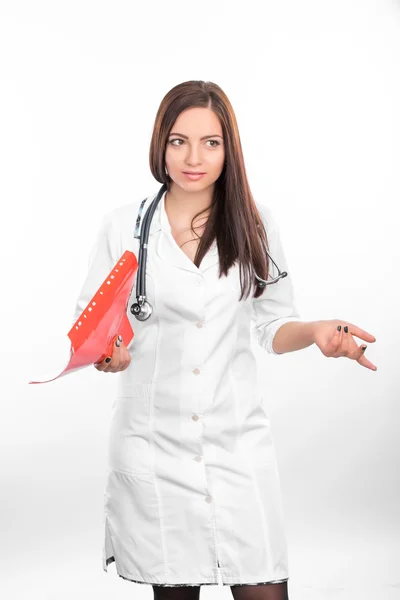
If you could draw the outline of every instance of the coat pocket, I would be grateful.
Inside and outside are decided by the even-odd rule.
[[[108,458],[110,469],[127,474],[148,474],[152,471],[150,445],[149,441],[150,429],[149,425],[151,394],[151,384],[134,383],[119,385],[115,402],[113,406],[113,411],[109,435]]]

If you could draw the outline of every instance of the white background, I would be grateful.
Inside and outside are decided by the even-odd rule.
[[[119,579],[112,564],[105,575],[101,566],[103,493],[106,474],[106,442],[116,376],[88,368],[44,385],[27,385],[44,367],[60,364],[60,342],[69,330],[76,298],[87,271],[87,259],[104,212],[155,193],[161,185],[152,178],[148,164],[149,144],[156,111],[164,95],[176,84],[193,78],[218,83],[231,100],[237,117],[249,181],[254,196],[275,211],[303,321],[335,318],[358,325],[376,337],[365,354],[379,369],[374,372],[347,358],[328,359],[314,346],[278,357],[259,350],[280,471],[289,545],[290,600],[393,600],[400,597],[399,456],[399,326],[400,2],[392,0],[268,1],[137,2],[72,1],[0,2],[0,114],[2,315],[1,330],[0,510],[1,596],[10,599],[125,598],[152,596],[152,587]],[[201,597],[231,597],[229,586],[204,586]]]

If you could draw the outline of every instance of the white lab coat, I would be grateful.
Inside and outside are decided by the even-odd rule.
[[[126,370],[111,376],[118,377],[118,391],[113,403],[108,452],[108,474],[104,500],[104,524],[103,569],[114,561],[119,576],[140,583],[175,585],[220,584],[218,572],[224,586],[288,580],[287,548],[279,477],[269,418],[263,406],[264,391],[259,388],[256,358],[251,347],[251,336],[268,352],[273,354],[272,341],[277,328],[289,321],[299,321],[290,277],[275,221],[268,207],[257,205],[263,217],[270,245],[270,253],[281,270],[288,270],[288,276],[265,288],[262,297],[238,301],[240,293],[239,265],[232,267],[227,277],[218,278],[218,253],[215,241],[198,269],[174,241],[165,208],[163,194],[153,218],[149,238],[147,268],[147,295],[154,312],[147,321],[139,322],[130,312],[130,304],[136,300],[136,278],[127,310],[135,335],[129,347],[132,361]],[[90,256],[89,271],[76,305],[73,323],[124,251],[131,250],[138,256],[139,241],[133,237],[140,199],[106,213]],[[141,221],[153,198],[154,194],[146,201]]]

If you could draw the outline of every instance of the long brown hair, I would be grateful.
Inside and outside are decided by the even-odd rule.
[[[223,132],[225,151],[225,164],[220,176],[216,181],[209,215],[197,249],[194,262],[198,267],[216,237],[218,246],[220,267],[219,278],[223,273],[226,277],[230,268],[237,259],[240,265],[241,298],[248,297],[254,284],[255,290],[253,297],[258,298],[265,289],[257,286],[253,271],[266,280],[268,276],[269,259],[263,248],[262,241],[269,248],[266,232],[263,226],[262,218],[255,204],[247,179],[238,127],[233,108],[227,96],[216,83],[194,80],[176,85],[163,98],[156,115],[150,146],[149,160],[151,171],[156,180],[167,185],[169,191],[172,179],[165,172],[165,155],[168,137],[172,127],[181,112],[192,107],[202,107],[212,109],[220,120]],[[193,218],[191,227],[193,232],[193,220],[205,211],[201,211]]]

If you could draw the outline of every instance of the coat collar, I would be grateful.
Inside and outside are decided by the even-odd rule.
[[[165,199],[166,193],[165,191],[159,202],[154,214],[150,225],[149,238],[157,232],[161,231],[156,244],[156,251],[158,256],[178,268],[194,272],[198,274],[203,273],[211,267],[219,263],[219,255],[216,241],[215,239],[202,261],[199,268],[196,266],[179,246],[172,235],[170,223],[165,208]],[[144,213],[149,207],[156,194],[147,199],[146,206],[142,213],[138,231],[140,231]]]

